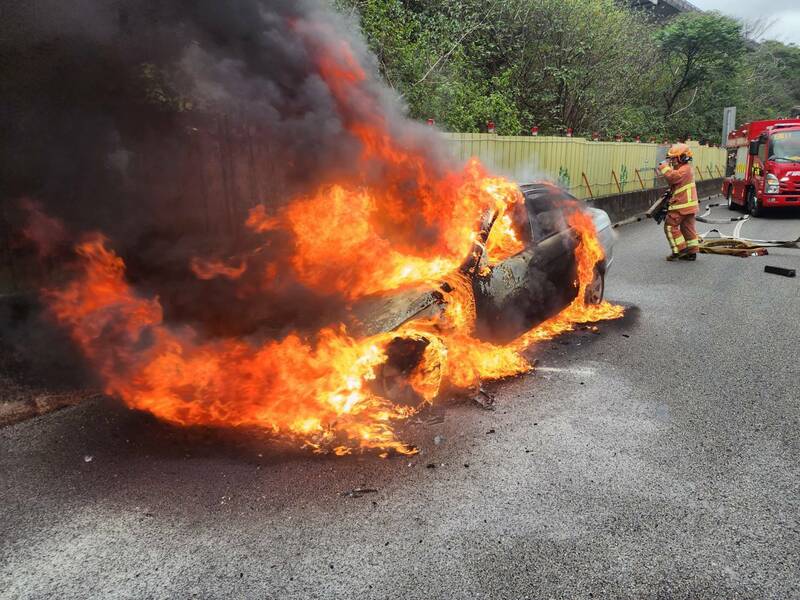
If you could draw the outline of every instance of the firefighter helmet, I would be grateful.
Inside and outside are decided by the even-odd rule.
[[[689,146],[684,143],[678,143],[671,146],[667,152],[667,158],[676,159],[682,163],[687,163],[692,160],[693,154]]]

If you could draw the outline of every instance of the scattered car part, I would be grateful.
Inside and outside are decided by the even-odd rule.
[[[780,275],[787,277],[795,277],[796,273],[795,269],[791,269],[777,266],[766,265],[764,268],[765,272]]]
[[[359,498],[367,494],[377,493],[379,491],[374,488],[363,488],[359,487],[348,491],[341,492],[340,496],[346,497]]]

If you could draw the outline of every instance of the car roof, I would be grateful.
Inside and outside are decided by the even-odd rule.
[[[560,188],[555,184],[550,182],[540,181],[541,182],[536,182],[520,184],[519,186],[523,193],[537,196],[541,194],[557,192],[568,194],[568,193]]]
[[[555,184],[550,182],[533,182],[535,183],[520,184],[520,189],[531,207],[537,211],[553,210],[557,208],[562,207],[567,203],[572,202],[579,202],[575,197]]]

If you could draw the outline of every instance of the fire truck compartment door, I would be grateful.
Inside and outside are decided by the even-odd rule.
[[[737,151],[736,160],[736,166],[734,174],[734,179],[738,180],[742,180],[746,179],[747,173],[747,167],[749,156],[748,147],[739,147]]]

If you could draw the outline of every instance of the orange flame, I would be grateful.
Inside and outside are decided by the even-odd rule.
[[[532,369],[522,353],[529,345],[573,328],[575,323],[620,317],[623,309],[607,304],[587,306],[584,295],[603,253],[590,217],[577,211],[569,219],[580,238],[576,251],[578,296],[568,308],[511,344],[500,346],[475,339],[475,301],[470,280],[456,269],[481,239],[476,231],[477,221],[489,211],[496,215],[495,224],[484,244],[488,266],[497,263],[525,248],[512,227],[511,210],[523,200],[519,187],[506,179],[491,176],[477,160],[470,160],[461,171],[433,169],[418,142],[393,135],[378,100],[366,87],[367,77],[344,42],[317,49],[319,69],[343,115],[346,130],[363,145],[362,162],[353,171],[381,173],[377,183],[355,176],[350,180],[320,182],[314,194],[291,200],[272,216],[261,205],[252,210],[245,224],[254,232],[266,235],[278,229],[288,232],[295,243],[286,250],[287,265],[305,286],[351,300],[415,283],[448,281],[443,313],[425,320],[409,322],[393,332],[355,339],[340,325],[306,336],[299,333],[261,343],[248,339],[203,340],[189,327],[175,328],[165,324],[159,298],[141,298],[125,279],[125,265],[99,234],[88,238],[76,248],[82,264],[78,276],[62,288],[46,291],[54,316],[70,333],[105,383],[106,392],[122,399],[129,407],[146,411],[174,424],[257,428],[315,449],[345,455],[358,448],[413,452],[395,433],[396,424],[419,410],[383,397],[379,380],[390,342],[399,337],[426,343],[420,362],[408,377],[409,384],[424,402],[432,402],[447,386],[473,390],[482,380],[509,377]],[[224,277],[234,286],[248,264],[193,260],[190,266],[199,278]],[[270,264],[265,275],[264,288],[272,286],[278,266]],[[298,21],[292,25],[300,32],[314,27]]]
[[[270,231],[277,230],[280,226],[280,221],[276,217],[267,215],[264,205],[258,205],[252,209],[245,223],[247,227],[256,232],[264,233]]]
[[[218,277],[222,277],[233,280],[237,279],[242,276],[246,269],[246,263],[242,259],[237,266],[230,266],[219,260],[204,260],[196,257],[190,262],[190,267],[197,278],[204,280],[210,280]]]
[[[432,251],[403,251],[396,249],[390,232],[385,231],[380,221],[387,216],[382,212],[383,205],[368,189],[350,190],[338,185],[324,187],[312,198],[299,199],[288,206],[284,214],[297,243],[292,263],[299,279],[311,287],[337,291],[351,299],[378,292],[396,289],[410,283],[439,280],[457,268],[475,242],[475,226],[477,218],[486,210],[494,210],[500,213],[503,226],[494,228],[486,246],[493,261],[498,262],[522,250],[523,245],[516,237],[506,211],[522,198],[518,187],[503,179],[486,177],[477,161],[471,161],[463,173],[464,180],[455,190],[458,200],[451,203],[450,214],[436,215],[437,219],[451,223],[452,227],[447,229],[442,246]],[[259,222],[257,208],[251,214],[248,222]]]
[[[95,235],[76,247],[83,260],[81,275],[62,289],[47,292],[55,317],[70,330],[75,340],[105,381],[105,392],[122,398],[129,407],[148,411],[164,420],[182,425],[254,426],[317,446],[328,445],[338,437],[363,448],[392,448],[403,453],[410,451],[394,437],[390,423],[411,414],[408,408],[394,405],[368,391],[367,383],[375,377],[375,368],[385,360],[382,348],[390,339],[388,335],[356,341],[339,328],[320,331],[314,345],[296,335],[258,346],[239,340],[200,342],[191,330],[174,331],[164,325],[158,300],[139,298],[125,281],[123,261],[106,247],[106,239]]]
[[[371,391],[370,384],[386,357],[384,348],[396,336],[428,340],[425,356],[411,378],[411,384],[426,401],[433,401],[445,383],[460,389],[474,388],[483,380],[517,375],[532,368],[520,352],[531,344],[572,329],[575,323],[620,317],[623,309],[606,303],[596,306],[586,305],[582,295],[602,254],[590,217],[575,212],[569,222],[582,236],[577,249],[579,295],[567,309],[508,346],[497,346],[472,338],[475,315],[471,286],[463,274],[448,277],[452,290],[441,321],[411,323],[398,331],[356,340],[340,328],[320,331],[314,343],[295,335],[258,346],[238,339],[202,343],[190,329],[172,330],[163,324],[159,300],[139,298],[125,281],[123,261],[106,247],[106,239],[95,235],[76,247],[82,260],[82,275],[63,288],[47,292],[54,315],[66,326],[106,383],[106,392],[122,398],[129,407],[145,410],[169,422],[183,425],[252,426],[304,443],[316,449],[333,448],[339,455],[354,447],[412,452],[394,435],[393,424],[412,415],[415,409],[393,403]]]

